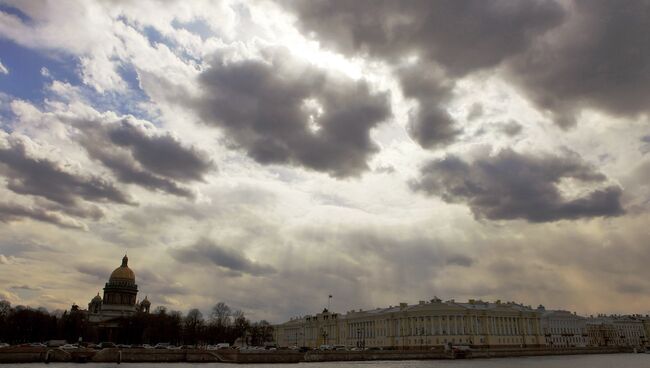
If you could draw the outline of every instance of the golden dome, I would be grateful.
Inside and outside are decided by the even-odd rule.
[[[128,267],[128,257],[125,255],[122,261],[122,265],[114,270],[111,274],[109,281],[114,280],[126,280],[135,281],[135,275],[133,271]]]

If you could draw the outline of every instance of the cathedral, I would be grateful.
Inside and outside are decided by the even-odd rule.
[[[89,302],[87,314],[89,323],[108,324],[121,318],[128,317],[133,315],[138,312],[149,313],[151,304],[146,296],[142,302],[137,301],[138,286],[135,281],[135,274],[128,266],[128,257],[125,255],[122,260],[122,264],[112,272],[103,290],[103,298],[98,294]]]

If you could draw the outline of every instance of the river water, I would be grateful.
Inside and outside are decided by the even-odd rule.
[[[423,368],[650,368],[650,354],[607,354],[605,355],[588,355],[506,358],[460,360],[395,361],[349,362],[330,362],[287,364],[254,364],[244,365],[248,368],[324,368]],[[196,364],[184,363],[123,363],[119,365],[112,363],[91,363],[83,364],[51,363],[48,367],[59,368],[112,368],[116,367],[125,368],[151,368],[155,367],[172,368],[211,368],[215,367],[224,368],[242,367],[242,365],[235,365],[220,363],[200,363]],[[33,364],[19,364],[19,368],[44,368],[44,363],[35,363]]]

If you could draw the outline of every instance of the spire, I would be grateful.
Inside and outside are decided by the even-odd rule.
[[[128,258],[126,254],[125,255],[122,260],[122,264],[121,267],[127,267],[128,265]]]

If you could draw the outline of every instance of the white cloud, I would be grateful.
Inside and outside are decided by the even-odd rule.
[[[14,263],[13,262],[13,257],[8,257],[2,254],[0,254],[0,264],[6,265]]]
[[[99,126],[127,119],[125,102],[148,112],[151,118],[137,117],[153,134],[174,136],[187,147],[201,147],[219,168],[186,185],[198,195],[193,199],[176,197],[128,184],[128,191],[140,206],[94,203],[106,216],[100,221],[83,219],[90,231],[80,232],[33,220],[0,223],[0,282],[18,277],[25,285],[48,285],[48,295],[20,302],[66,309],[73,300],[82,305],[95,294],[127,248],[143,295],[185,311],[191,307],[208,308],[219,299],[256,317],[278,321],[297,313],[315,312],[322,304],[314,295],[314,289],[334,293],[336,310],[381,306],[430,297],[516,299],[531,304],[542,303],[585,311],[639,311],[650,299],[620,292],[620,285],[633,285],[650,277],[644,252],[647,197],[647,153],[641,149],[640,137],[647,135],[647,119],[626,119],[627,125],[603,114],[583,113],[576,128],[561,130],[497,73],[478,72],[458,80],[447,110],[466,129],[458,141],[442,149],[426,150],[409,137],[407,121],[415,102],[405,99],[390,65],[361,57],[350,58],[328,49],[318,39],[297,30],[290,16],[274,4],[231,1],[166,2],[164,6],[151,1],[108,3],[90,1],[41,3],[14,1],[10,2],[33,20],[27,23],[8,13],[0,13],[0,35],[56,58],[61,53],[75,57],[82,85],[55,79],[59,74],[43,69],[45,101],[7,100],[12,131],[38,143],[33,148],[41,159],[57,160],[65,170],[115,181],[115,175],[78,144],[82,132],[69,121],[82,121]],[[177,101],[203,92],[196,77],[208,67],[206,56],[228,54],[245,61],[270,46],[284,46],[302,60],[322,68],[336,69],[354,80],[367,79],[373,90],[391,90],[393,117],[370,132],[380,150],[367,162],[370,169],[358,178],[342,180],[291,166],[258,164],[234,147],[228,133],[201,123],[193,109]],[[626,197],[642,209],[619,218],[532,225],[522,221],[500,222],[475,221],[468,207],[413,193],[406,184],[417,175],[422,162],[452,154],[462,157],[486,153],[485,146],[523,151],[555,151],[567,146],[624,188]],[[190,246],[203,237],[241,251],[241,258],[272,267],[278,272],[252,276],[219,267],[187,265],[175,261],[167,250]],[[1,177],[0,197],[23,207],[63,211],[49,200],[13,191],[6,186],[16,178]],[[518,135],[503,134],[498,127],[515,120],[524,127]],[[88,278],[74,267],[82,263],[96,265],[95,278]],[[466,122],[469,108],[477,102],[483,106],[483,114]],[[132,159],[133,151],[117,147],[127,160]],[[219,291],[204,287],[220,279]],[[30,260],[15,268],[15,258]],[[125,71],[138,80],[125,80]],[[80,213],[65,215],[78,220]],[[620,272],[631,267],[635,273]]]
[[[9,74],[9,70],[3,65],[1,61],[0,62],[0,74]]]

